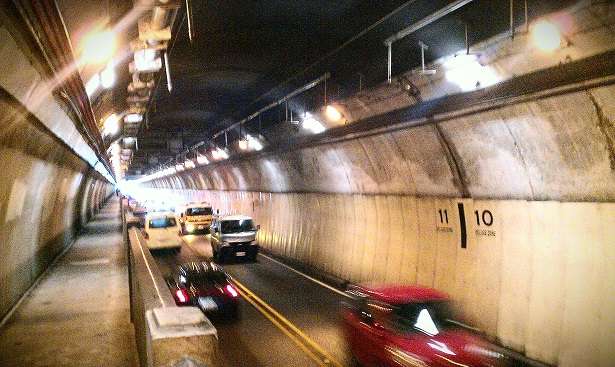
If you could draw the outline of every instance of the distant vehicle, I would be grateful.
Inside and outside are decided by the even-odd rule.
[[[198,307],[204,312],[210,314],[221,314],[232,317],[236,317],[238,313],[238,305],[239,293],[235,287],[231,283],[228,276],[225,272],[222,267],[212,262],[193,262],[178,266],[176,277],[168,278],[167,283],[173,294],[176,304],[180,306],[193,305]]]
[[[346,338],[354,357],[360,365],[373,366],[508,366],[508,360],[488,342],[482,338],[458,327],[449,319],[449,300],[446,294],[433,289],[415,286],[354,286],[348,291],[355,299],[343,312],[343,316]]]
[[[190,203],[179,208],[178,213],[179,220],[182,230],[182,234],[195,233],[199,232],[204,233],[208,233],[213,219],[213,210],[211,205],[205,202],[201,202],[199,203]]]
[[[180,229],[177,223],[174,213],[168,212],[156,212],[148,214],[145,218],[144,236],[147,240],[147,245],[149,249],[175,249],[181,247],[181,239],[179,236]]]
[[[225,216],[215,219],[211,226],[211,242],[214,259],[220,263],[231,257],[236,258],[241,258],[252,261],[255,260],[259,250],[259,246],[256,240],[256,235],[259,227],[255,226],[251,217],[239,215],[233,216]]]

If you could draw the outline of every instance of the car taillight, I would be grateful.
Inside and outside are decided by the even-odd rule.
[[[238,292],[237,291],[232,285],[228,284],[225,288],[228,293],[233,297],[237,297],[238,296]]]
[[[180,303],[184,303],[188,302],[189,297],[187,291],[184,289],[178,289],[175,294],[177,299]]]

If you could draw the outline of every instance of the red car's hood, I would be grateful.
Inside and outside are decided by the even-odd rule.
[[[502,355],[493,349],[491,344],[480,337],[460,329],[447,329],[434,336],[423,335],[411,338],[403,338],[397,339],[395,344],[398,348],[411,354],[431,358],[427,362],[434,366],[500,366],[504,365],[504,360]]]

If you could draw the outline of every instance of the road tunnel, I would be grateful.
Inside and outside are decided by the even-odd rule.
[[[615,364],[615,185],[615,85],[615,5],[609,1],[305,1],[221,2],[173,1],[95,2],[3,1],[0,29],[2,130],[1,250],[0,365],[161,365],[278,366],[284,365],[449,366],[459,365],[608,366]],[[195,270],[215,272],[221,262],[231,289],[225,297],[237,297],[241,317],[228,321],[211,314],[203,297],[187,308],[182,286]],[[400,331],[402,289],[412,300],[447,297],[448,316],[425,327],[420,311],[410,330]],[[249,257],[248,244],[259,246],[251,261],[229,260],[222,252],[235,247],[223,228],[229,222],[248,223],[239,236],[254,232],[233,254]],[[40,353],[70,329],[81,337],[61,348],[55,359]],[[85,316],[97,310],[110,341],[101,351],[95,345],[97,323]],[[153,249],[159,235],[160,226],[169,226],[174,250]],[[348,310],[362,310],[361,331],[350,331]],[[19,334],[40,327],[46,337],[34,341]],[[83,296],[67,295],[81,277]]]

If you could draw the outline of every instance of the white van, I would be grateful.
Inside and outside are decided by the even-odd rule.
[[[168,212],[154,212],[147,215],[145,219],[144,235],[147,241],[147,245],[149,249],[177,249],[181,247],[181,238],[179,237],[180,229],[175,216],[174,213]]]

